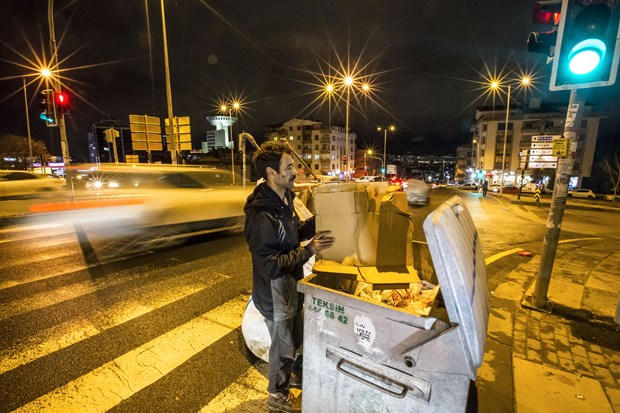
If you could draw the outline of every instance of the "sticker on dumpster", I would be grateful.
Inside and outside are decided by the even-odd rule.
[[[376,336],[376,332],[372,320],[368,317],[364,315],[356,315],[354,321],[354,333],[358,338],[358,342],[361,346],[366,347],[370,347],[374,343]]]
[[[325,300],[312,297],[312,303],[308,307],[308,311],[319,313],[323,313],[326,319],[336,320],[343,324],[348,324],[348,318],[345,314],[345,307],[341,305],[332,303]]]

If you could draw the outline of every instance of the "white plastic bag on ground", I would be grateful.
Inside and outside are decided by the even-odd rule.
[[[242,322],[242,332],[246,345],[255,356],[268,363],[269,361],[269,350],[271,342],[270,336],[263,316],[256,308],[251,297],[250,297]]]

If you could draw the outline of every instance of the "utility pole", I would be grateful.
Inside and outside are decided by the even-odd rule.
[[[171,133],[171,140],[168,140],[168,144],[171,144],[171,163],[177,165],[177,143],[176,132],[174,126],[174,120],[172,99],[169,64],[167,41],[167,37],[165,15],[164,0],[161,0],[162,25],[164,49],[165,71],[166,85],[167,103],[168,115]]]
[[[53,5],[53,0],[48,0],[48,17],[50,40],[50,45],[52,61],[52,66],[56,74],[52,80],[54,92],[58,92],[61,90],[60,73],[58,54],[55,36],[54,22]],[[58,125],[60,136],[61,150],[65,167],[70,166],[70,156],[67,136],[64,117],[64,113],[61,112],[58,118]]]
[[[546,226],[547,230],[544,240],[544,245],[536,278],[534,291],[532,296],[526,298],[526,303],[538,309],[549,310],[550,305],[547,296],[563,218],[566,204],[569,180],[572,173],[585,103],[583,95],[576,89],[572,89],[565,123],[563,137],[569,139],[569,156],[558,158],[557,170],[548,218]]]

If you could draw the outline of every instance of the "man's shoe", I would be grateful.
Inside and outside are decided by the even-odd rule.
[[[269,411],[275,413],[301,413],[301,395],[298,397],[296,397],[290,393],[286,394],[282,393],[274,393],[276,394],[269,393],[268,403]]]
[[[302,374],[301,372],[297,373],[293,371],[292,370],[290,377],[289,386],[295,388],[301,389],[302,387]]]

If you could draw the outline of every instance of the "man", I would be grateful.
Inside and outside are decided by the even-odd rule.
[[[246,217],[244,234],[252,254],[253,280],[252,298],[256,307],[265,318],[271,339],[269,354],[269,395],[268,404],[270,412],[301,412],[301,399],[293,396],[289,391],[291,372],[296,350],[301,346],[303,338],[303,320],[301,312],[303,298],[296,288],[297,281],[303,278],[303,265],[311,256],[324,249],[332,246],[335,240],[326,230],[315,235],[314,217],[302,223],[294,210],[293,203],[295,195],[292,191],[297,172],[293,165],[292,150],[283,142],[268,141],[253,155],[253,162],[259,176],[266,181],[259,184],[248,198],[244,209]],[[300,246],[300,241],[312,238],[314,239],[305,247]]]

